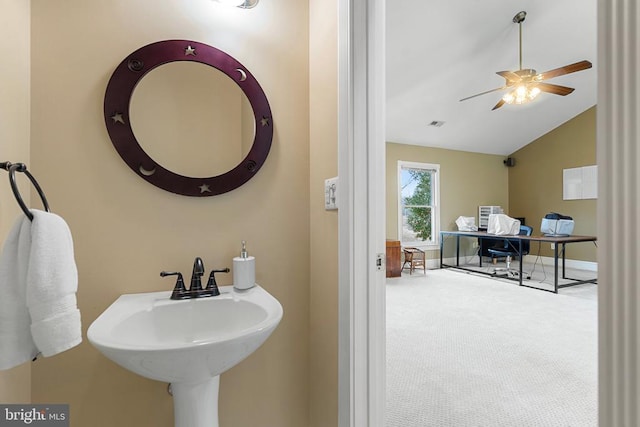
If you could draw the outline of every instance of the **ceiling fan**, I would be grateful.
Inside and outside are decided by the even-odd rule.
[[[526,11],[521,11],[514,16],[513,22],[519,24],[519,69],[515,71],[499,71],[496,73],[505,79],[505,84],[501,87],[490,90],[461,99],[460,101],[464,101],[479,96],[506,89],[510,89],[491,110],[496,110],[506,103],[511,104],[522,104],[532,101],[540,92],[545,92],[557,95],[565,96],[573,92],[574,88],[543,82],[546,80],[556,77],[588,69],[592,67],[592,63],[585,60],[541,73],[537,73],[535,69],[522,69],[522,23],[525,19],[526,15]]]

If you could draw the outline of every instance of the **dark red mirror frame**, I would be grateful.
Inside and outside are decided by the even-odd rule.
[[[247,69],[231,56],[215,48],[199,42],[184,40],[167,40],[150,44],[137,50],[124,59],[115,70],[107,86],[104,104],[104,118],[111,141],[121,157],[136,174],[155,186],[174,193],[188,196],[203,197],[226,193],[239,187],[253,177],[264,163],[270,150],[273,134],[273,121],[269,104],[265,94],[257,81]],[[203,178],[190,177],[177,174],[165,168],[152,159],[142,148],[136,139],[131,126],[129,114],[130,101],[137,84],[148,72],[161,65],[177,61],[191,61],[203,63],[219,70],[236,82],[248,99],[252,108],[255,120],[255,135],[252,147],[246,157],[234,168],[220,175]]]

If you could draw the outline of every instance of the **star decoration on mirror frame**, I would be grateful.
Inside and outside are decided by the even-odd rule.
[[[211,192],[210,187],[208,184],[203,184],[199,186],[200,190],[200,193]]]
[[[125,124],[122,113],[115,113],[111,118],[113,121],[113,123],[118,123]]]
[[[262,126],[268,126],[269,124],[269,118],[264,116],[263,116],[261,120],[261,122],[260,120]]]
[[[185,56],[190,56],[188,55],[194,56],[196,55],[195,48],[194,48],[190,45],[188,45],[185,50]]]

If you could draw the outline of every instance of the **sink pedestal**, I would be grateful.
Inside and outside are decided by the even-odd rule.
[[[175,427],[219,427],[218,418],[218,407],[219,375],[202,382],[192,383],[172,383],[171,387],[173,395],[174,405],[174,413]]]

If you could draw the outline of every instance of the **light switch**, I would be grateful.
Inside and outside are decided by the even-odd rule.
[[[338,176],[333,178],[327,179],[325,181],[325,186],[324,190],[325,196],[325,210],[334,210],[338,209],[337,199],[338,183]]]

